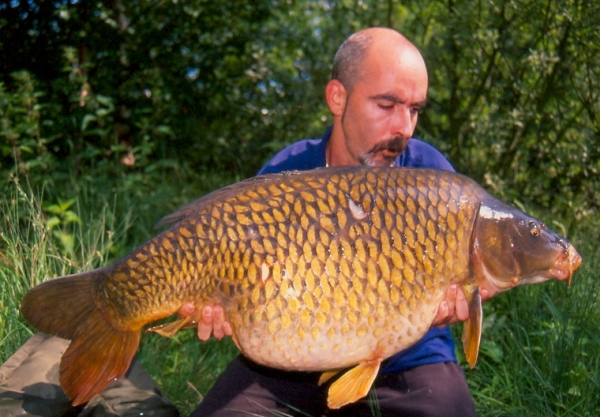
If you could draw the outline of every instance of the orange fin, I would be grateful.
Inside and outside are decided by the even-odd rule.
[[[325,383],[337,375],[345,369],[334,369],[336,370],[325,371],[321,376],[318,382],[319,386]]]
[[[372,361],[362,363],[352,368],[331,385],[328,395],[328,407],[332,409],[337,409],[347,404],[352,403],[367,395],[378,372],[382,359],[377,359]]]
[[[53,279],[44,282],[30,290],[25,296],[21,306],[22,315],[33,327],[42,332],[52,335],[56,335],[66,339],[71,339],[75,338],[89,313],[95,307],[91,292],[94,281],[103,279],[103,268],[92,271]]]
[[[469,303],[469,317],[464,324],[462,338],[463,347],[467,361],[472,369],[477,362],[481,338],[483,313],[482,308],[482,301],[478,286],[473,291],[471,299]]]
[[[197,326],[197,322],[191,318],[193,316],[187,316],[187,317],[168,323],[151,327],[146,330],[146,332],[153,332],[157,333],[162,336],[170,338],[180,330],[186,328],[191,328]]]
[[[93,287],[95,282],[104,279],[107,270],[103,268],[83,273],[49,280],[32,289],[26,294],[22,306],[22,314],[31,325],[42,332],[71,340],[71,343],[61,359],[59,381],[67,396],[71,399],[74,406],[87,402],[95,395],[99,393],[112,381],[123,375],[129,367],[139,343],[141,331],[131,330],[117,330],[107,320],[103,313],[94,302]]]
[[[72,341],[61,360],[59,379],[62,387],[74,406],[88,402],[93,396],[103,391],[108,384],[122,376],[128,369],[139,345],[140,331],[117,331],[107,322],[99,309],[95,309],[87,321],[89,326],[88,331]]]

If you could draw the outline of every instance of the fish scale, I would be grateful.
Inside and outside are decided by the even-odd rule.
[[[326,179],[309,175],[282,177],[288,180],[275,184],[256,182],[244,192],[202,208],[147,245],[141,247],[117,267],[112,279],[103,280],[96,290],[100,301],[123,316],[131,316],[137,326],[138,318],[147,314],[148,303],[163,310],[158,315],[170,314],[173,308],[163,301],[171,296],[171,304],[179,304],[190,299],[190,292],[195,292],[199,305],[216,302],[223,305],[240,350],[257,362],[286,369],[316,370],[349,366],[376,351],[386,357],[411,344],[428,328],[447,285],[452,281],[460,281],[469,273],[468,253],[457,253],[457,243],[472,226],[478,196],[466,194],[464,181],[447,181],[437,171],[416,181],[403,170],[386,170],[379,172],[346,170]],[[130,282],[115,277],[142,275],[155,284],[151,293]],[[122,291],[138,296],[136,304],[128,297],[120,305],[113,293]],[[447,213],[441,220],[430,214],[429,208],[444,206]],[[405,200],[394,196],[399,186],[405,191]],[[329,195],[327,210],[317,204]],[[317,350],[324,353],[317,356],[305,354]],[[444,182],[448,188],[440,189],[439,182]],[[146,300],[142,294],[156,298]],[[444,190],[435,194],[432,189]],[[438,258],[435,264],[428,260]],[[435,289],[436,295],[427,294]]]
[[[285,370],[324,371],[322,383],[337,370],[354,366],[330,386],[328,404],[334,409],[365,396],[383,360],[417,342],[429,329],[450,282],[459,283],[469,302],[470,319],[466,322],[463,342],[470,365],[475,365],[481,331],[481,300],[478,287],[482,286],[494,294],[522,283],[569,277],[582,261],[575,249],[562,238],[546,230],[544,224],[492,197],[473,181],[456,173],[433,170],[353,167],[339,167],[258,177],[218,190],[166,217],[161,223],[177,223],[111,266],[42,283],[27,294],[21,308],[26,319],[39,330],[73,340],[60,365],[60,383],[75,405],[83,403],[125,372],[138,345],[140,332],[147,324],[177,312],[185,302],[193,301],[198,312],[205,305],[220,304],[232,328],[234,342],[245,355],[261,364]],[[169,336],[190,323],[188,317],[152,330]]]

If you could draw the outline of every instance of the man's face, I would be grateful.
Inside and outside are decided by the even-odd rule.
[[[345,109],[342,118],[342,128],[348,153],[353,163],[370,166],[390,166],[405,148],[415,129],[420,111],[425,104],[428,82],[426,69],[420,55],[415,51],[403,50],[394,54],[371,51],[367,56],[360,75],[347,93]]]

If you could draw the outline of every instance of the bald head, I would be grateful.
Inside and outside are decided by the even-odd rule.
[[[347,39],[338,50],[334,60],[332,76],[325,89],[325,96],[330,110],[333,116],[333,126],[329,143],[327,161],[330,166],[348,165],[390,166],[403,151],[414,132],[420,111],[426,103],[428,84],[428,77],[425,63],[420,53],[414,45],[399,33],[391,29],[381,28],[370,28],[358,32]]]
[[[364,75],[365,70],[364,63],[372,56],[380,57],[403,56],[425,68],[425,64],[418,49],[405,37],[401,34],[393,29],[377,27],[362,30],[350,36],[339,48],[334,58],[332,73],[332,78],[341,82],[348,91],[351,91],[357,79]]]

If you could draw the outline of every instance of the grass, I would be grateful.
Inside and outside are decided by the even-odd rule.
[[[103,214],[90,224],[85,230],[80,228],[78,239],[80,243],[77,254],[65,239],[61,246],[57,239],[64,231],[58,223],[53,232],[48,226],[48,218],[44,213],[39,201],[30,193],[25,192],[21,186],[15,185],[0,202],[0,211],[2,215],[0,222],[0,294],[0,359],[3,363],[32,333],[20,316],[20,303],[27,290],[48,278],[67,274],[97,266],[105,260],[113,243],[114,230],[107,222],[109,218],[105,205]]]
[[[591,246],[582,250],[584,262],[580,270],[576,272],[570,290],[562,281],[520,288],[501,295],[485,305],[483,342],[479,362],[474,370],[464,369],[480,416],[600,416],[600,295],[599,278],[600,257],[596,248]],[[13,184],[0,200],[0,359],[4,361],[33,334],[19,314],[20,302],[28,288],[46,279],[96,267],[111,262],[155,234],[152,226],[160,217],[189,200],[188,196],[200,195],[208,189],[190,188],[183,194],[177,194],[173,187],[145,185],[138,182],[123,188],[95,183],[93,179],[82,179],[74,192],[78,201],[71,205],[64,203],[68,196],[54,197],[50,205],[23,187]],[[193,331],[183,331],[170,340],[154,334],[144,336],[137,357],[185,416],[193,409],[237,351],[231,340],[199,343]],[[209,188],[219,186],[219,179],[208,179]],[[456,340],[460,340],[460,326],[455,326]]]

